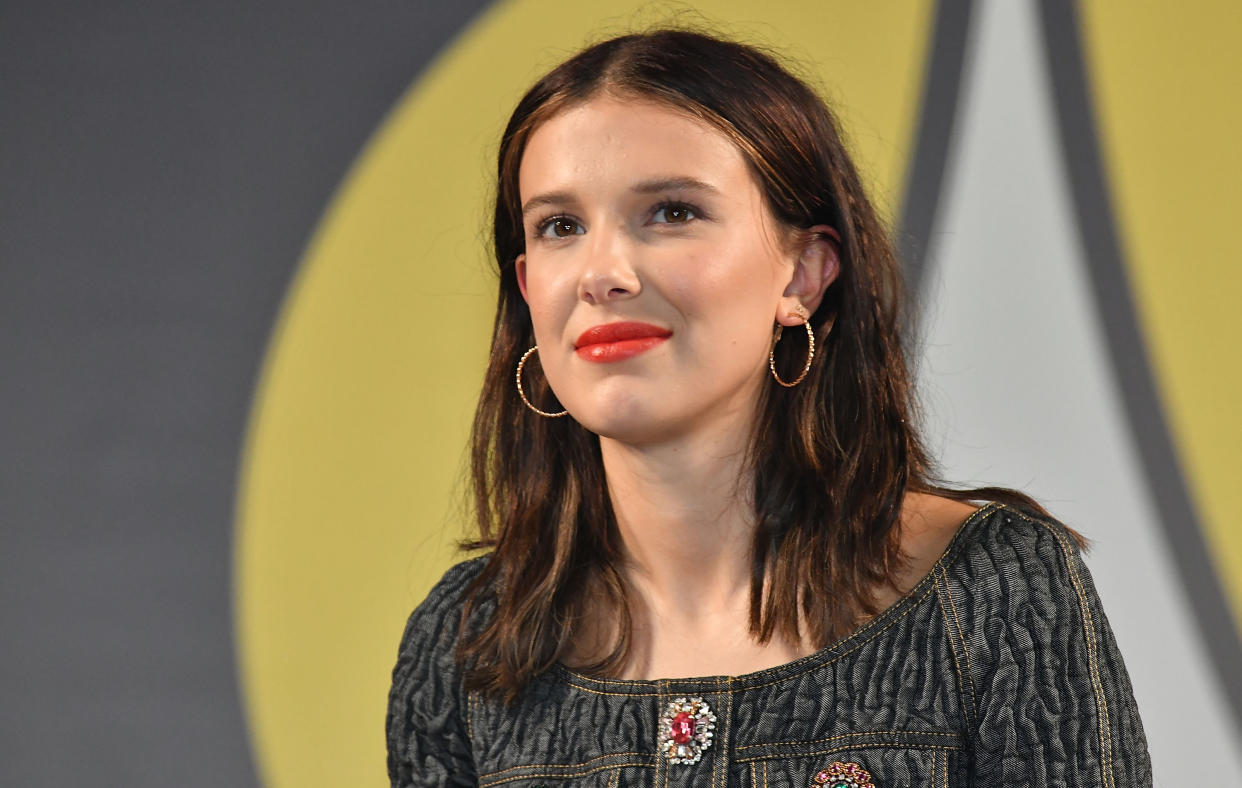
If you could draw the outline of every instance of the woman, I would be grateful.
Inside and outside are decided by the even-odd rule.
[[[500,145],[494,233],[501,288],[488,371],[474,426],[473,476],[482,556],[453,567],[411,617],[396,666],[388,716],[389,770],[393,785],[761,785],[765,786],[1144,785],[1152,779],[1143,733],[1126,674],[1072,532],[1021,493],[1003,489],[955,490],[937,485],[916,429],[912,389],[903,348],[899,264],[825,106],[805,85],[753,48],[685,31],[658,31],[595,44],[549,73],[518,103]]]

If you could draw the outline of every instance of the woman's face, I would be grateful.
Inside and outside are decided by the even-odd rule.
[[[654,102],[603,95],[553,116],[532,133],[520,165],[519,181],[527,250],[517,260],[518,282],[529,306],[542,367],[558,399],[581,424],[599,434],[637,445],[671,440],[700,429],[749,427],[765,376],[774,323],[799,324],[791,309],[803,303],[813,310],[819,296],[797,292],[806,276],[795,276],[802,250],[792,248],[790,232],[773,219],[741,153],[730,139],[710,125]]]

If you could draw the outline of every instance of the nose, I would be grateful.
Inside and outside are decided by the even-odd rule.
[[[582,245],[587,257],[581,271],[578,289],[578,298],[590,304],[595,305],[636,297],[641,290],[641,283],[634,263],[637,251],[631,239],[620,229],[596,228],[591,243]]]

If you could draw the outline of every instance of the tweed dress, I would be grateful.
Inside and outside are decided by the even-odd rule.
[[[1060,522],[995,502],[969,516],[933,568],[908,594],[849,636],[792,663],[746,675],[652,680],[593,679],[558,665],[537,677],[511,707],[463,691],[453,654],[460,622],[461,590],[483,568],[487,555],[451,568],[409,618],[393,674],[387,720],[388,768],[392,786],[601,786],[828,788],[980,786],[1095,786],[1127,788],[1152,785],[1150,760],[1131,685],[1093,583],[1075,543]]]

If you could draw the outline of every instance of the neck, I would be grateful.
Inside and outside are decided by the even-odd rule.
[[[748,604],[751,544],[755,524],[746,436],[735,430],[681,438],[675,443],[637,447],[601,437],[601,450],[612,503],[625,550],[627,579],[646,608],[689,623],[707,614]]]

